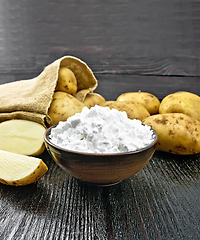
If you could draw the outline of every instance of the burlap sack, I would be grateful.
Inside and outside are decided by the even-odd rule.
[[[83,101],[88,92],[92,92],[97,86],[97,81],[93,73],[86,63],[77,58],[70,56],[65,56],[55,61],[49,65],[42,71],[40,75],[32,79],[26,80],[22,80],[6,84],[0,85],[0,122],[12,119],[24,119],[34,121],[39,123],[47,127],[51,126],[51,120],[48,114],[48,109],[49,109],[57,82],[59,69],[60,67],[65,66],[74,72],[77,80],[78,89],[76,97],[80,100]]]

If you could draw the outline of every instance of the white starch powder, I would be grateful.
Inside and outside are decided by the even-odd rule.
[[[68,118],[67,121],[63,122],[61,121],[56,127],[52,129],[49,137],[52,143],[66,149],[71,150],[90,153],[118,153],[123,152],[134,151],[142,148],[150,144],[154,139],[153,132],[150,127],[146,125],[142,125],[141,121],[136,119],[132,120],[128,118],[126,112],[122,112],[115,109],[111,109],[108,107],[101,107],[97,105],[89,109],[86,107],[84,107],[81,113],[77,113],[73,116]]]

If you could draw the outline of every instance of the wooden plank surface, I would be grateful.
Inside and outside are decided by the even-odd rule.
[[[119,0],[115,1],[111,0],[103,1],[58,1],[48,0],[42,1],[27,1],[23,0],[17,1],[1,1],[0,19],[1,41],[0,55],[1,53],[0,68],[0,72],[20,71],[27,72],[41,70],[47,64],[64,55],[74,55],[86,61],[94,71],[113,72],[122,72],[122,70],[129,73],[146,74],[199,76],[200,70],[200,21],[199,17],[200,7],[200,1],[196,0],[177,0],[161,1],[157,0],[151,1],[123,1]]]
[[[151,76],[141,75],[119,74],[104,74],[94,73],[98,81],[98,86],[95,92],[97,92],[104,96],[106,100],[114,100],[121,94],[125,92],[136,91],[140,91],[138,90],[149,92],[155,95],[161,100],[168,94],[178,91],[187,91],[192,92],[199,95],[200,93],[200,77],[192,77],[170,76]],[[0,80],[1,84],[14,81],[30,79],[38,76],[40,72],[36,73],[26,73],[4,74],[0,74]]]
[[[148,1],[114,0],[101,1],[85,0],[81,1],[71,0],[63,1],[43,0],[27,1],[23,0],[15,1],[0,0],[0,84],[36,77],[46,65],[65,55],[72,55],[78,57],[87,63],[94,72],[99,84],[96,91],[103,95],[107,100],[114,100],[123,92],[143,90],[155,94],[160,100],[168,94],[180,90],[193,92],[200,95],[200,0],[194,0],[153,0]],[[44,240],[62,240],[70,239],[96,240],[168,239],[200,239],[200,210],[199,203],[200,193],[199,170],[200,155],[184,156],[177,156],[164,153],[156,152],[148,164],[137,174],[115,186],[103,188],[86,185],[70,176],[59,168],[45,151],[41,156],[50,169],[46,175],[35,184],[17,188],[0,184],[0,240]]]
[[[101,239],[199,239],[200,235],[200,214],[199,199],[200,193],[199,172],[200,156],[182,157],[178,157],[156,152],[150,161],[139,173],[115,186],[102,188],[87,185],[73,178],[61,170],[45,152],[42,156],[49,168],[48,173],[38,182],[29,186],[16,188],[0,185],[0,239]]]

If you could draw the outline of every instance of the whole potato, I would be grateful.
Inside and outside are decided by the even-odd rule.
[[[158,150],[175,154],[184,155],[196,154],[200,152],[200,122],[196,119],[185,114],[179,113],[170,113],[166,114],[159,114],[151,116],[143,120],[143,124],[149,125],[156,131],[158,136],[157,149]]]
[[[62,67],[59,69],[57,85],[55,90],[58,91],[62,91],[70,94],[74,96],[76,94],[77,90],[77,82],[76,78],[74,74],[71,70],[66,67]]]
[[[119,111],[125,111],[127,114],[128,118],[133,119],[137,119],[142,120],[147,117],[151,115],[149,113],[147,110],[144,106],[139,103],[131,101],[106,101],[99,104],[100,106],[104,107],[108,106],[111,109],[116,109]]]
[[[200,98],[198,95],[188,92],[181,91],[183,92],[178,92],[171,94],[167,95],[161,102],[159,109],[159,113],[163,114],[164,113],[183,113],[200,120]]]
[[[160,102],[158,98],[152,94],[145,92],[137,91],[139,92],[130,92],[121,94],[117,99],[117,101],[122,101],[131,100],[135,102],[137,102],[141,104],[147,109],[150,114],[150,115],[157,114],[159,111]]]
[[[76,113],[81,112],[83,108],[85,105],[80,101],[73,96],[67,93],[63,92],[55,92],[53,96],[53,99],[49,108],[48,113],[52,121],[52,125],[54,125],[58,123],[60,121],[66,121],[68,118]]]
[[[85,98],[83,102],[88,108],[90,108],[96,105],[98,105],[102,102],[105,102],[106,100],[105,101],[104,97],[97,93],[88,93]]]

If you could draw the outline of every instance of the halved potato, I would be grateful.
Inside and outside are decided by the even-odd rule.
[[[20,119],[12,119],[14,120],[10,120],[0,123],[0,149],[3,150],[20,154],[26,155],[30,155],[35,156],[40,154],[43,152],[45,148],[43,136],[45,131],[45,127],[38,123],[31,121]]]
[[[48,168],[42,159],[37,158],[9,152],[1,150],[0,151],[0,183],[6,184],[7,185],[20,186],[27,185],[33,183],[37,181],[47,172]]]

